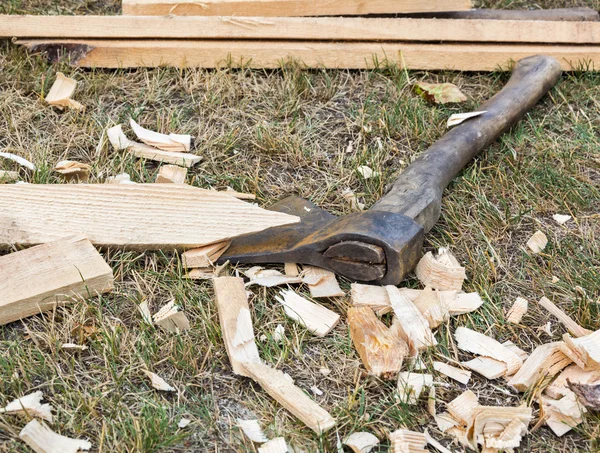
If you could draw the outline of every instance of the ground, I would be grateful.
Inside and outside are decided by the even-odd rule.
[[[301,70],[296,64],[277,71],[168,69],[134,70],[78,70],[63,64],[52,65],[5,41],[0,47],[0,149],[28,157],[40,167],[34,175],[21,171],[22,180],[38,183],[61,183],[51,169],[61,159],[79,160],[93,165],[91,182],[103,182],[106,177],[127,171],[136,182],[154,182],[157,165],[111,150],[103,131],[132,117],[146,127],[195,135],[197,153],[205,159],[189,173],[188,182],[196,186],[235,189],[256,194],[263,207],[287,194],[298,194],[339,215],[352,212],[341,192],[350,187],[369,206],[380,197],[385,187],[409,162],[443,134],[448,114],[471,110],[502,87],[509,74],[403,71],[390,67],[367,71]],[[423,399],[418,406],[406,406],[395,400],[395,383],[367,377],[352,346],[345,321],[326,338],[316,338],[286,318],[274,302],[275,290],[255,289],[250,301],[257,338],[261,355],[273,366],[288,372],[305,391],[316,384],[325,394],[313,398],[338,418],[337,428],[318,438],[247,379],[233,375],[222,340],[210,283],[185,280],[177,254],[108,251],[103,254],[114,270],[118,288],[110,295],[89,299],[57,311],[0,327],[0,404],[39,388],[57,412],[53,428],[68,436],[89,438],[98,452],[236,452],[257,451],[234,426],[236,418],[257,418],[269,436],[281,435],[299,451],[335,452],[337,439],[359,430],[371,431],[383,441],[379,451],[387,451],[386,437],[400,426],[422,431],[426,425],[445,445],[450,441],[435,430]],[[441,221],[426,238],[426,250],[447,245],[468,270],[467,291],[478,291],[486,302],[478,312],[453,319],[436,334],[441,346],[425,355],[427,364],[433,357],[467,358],[453,346],[451,332],[458,326],[470,326],[502,341],[511,340],[527,351],[542,343],[559,340],[565,329],[534,303],[545,295],[588,329],[600,329],[600,157],[597,129],[600,125],[600,74],[566,72],[558,85],[525,118],[463,171],[445,192]],[[591,414],[579,428],[559,440],[544,426],[525,438],[520,451],[543,452],[600,450],[600,418]],[[0,13],[118,14],[118,0],[3,0]],[[174,297],[193,323],[191,331],[178,336],[143,324],[135,306],[147,300],[153,312]],[[87,106],[85,113],[55,111],[42,102],[58,70],[80,81],[75,98]],[[432,106],[413,92],[412,83],[420,81],[456,83],[470,99],[465,105]],[[517,405],[535,400],[535,394],[514,394],[500,381],[491,382],[476,377],[468,384],[487,405]],[[0,415],[0,452],[28,452],[17,436],[24,423],[23,418]],[[540,1],[485,1],[485,7],[534,7],[599,6],[597,1]],[[505,324],[504,314],[518,295],[529,299],[531,308],[520,326]],[[538,229],[548,234],[549,247],[537,257],[524,250],[525,240]],[[141,371],[147,368],[159,374],[179,390],[174,395],[154,391]],[[448,388],[438,387],[439,401],[448,401],[467,388],[448,381]],[[367,164],[382,175],[365,181],[354,169]],[[64,342],[86,343],[88,350],[77,354],[59,349]],[[348,297],[323,302],[343,315],[349,304]],[[286,327],[286,340],[281,344],[272,341],[272,332],[279,322]],[[574,220],[561,227],[551,219],[554,213],[573,215]],[[193,421],[185,430],[176,428],[182,415]],[[418,287],[413,275],[403,284]],[[4,160],[1,169],[17,169]],[[551,336],[542,328],[551,320]],[[320,367],[332,370],[328,376],[319,373]]]

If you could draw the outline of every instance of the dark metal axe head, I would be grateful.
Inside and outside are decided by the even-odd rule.
[[[331,270],[354,281],[368,282],[387,285],[397,284],[414,268],[420,257],[423,241],[423,227],[405,215],[383,211],[365,211],[338,218],[308,201],[299,197],[289,197],[273,205],[269,209],[301,217],[301,223],[292,225],[272,228],[261,232],[234,239],[230,247],[220,261],[229,260],[233,263],[281,263],[290,262],[314,265]]]

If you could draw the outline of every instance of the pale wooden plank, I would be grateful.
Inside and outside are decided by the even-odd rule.
[[[216,41],[194,41],[168,40],[144,41],[122,40],[20,40],[16,42],[27,46],[34,53],[69,45],[72,51],[71,64],[80,67],[126,68],[137,67],[157,67],[161,66],[217,68],[228,67],[265,68],[280,68],[283,61],[293,58],[310,68],[371,69],[382,64],[395,64],[402,68],[426,70],[509,71],[512,67],[512,62],[531,56],[542,54],[554,57],[558,60],[563,70],[592,70],[600,68],[600,46],[492,44],[429,44],[377,42],[336,42]]]
[[[228,18],[218,17],[84,16],[34,16],[0,15],[0,38],[119,39],[247,39],[365,41],[474,42],[487,43],[600,44],[600,22],[531,21],[446,19],[323,17],[232,17]]]
[[[193,0],[122,0],[123,15],[150,15],[159,16],[171,14],[177,15],[208,16],[246,16],[250,15],[271,16],[311,16],[334,15],[353,15],[453,11],[469,10],[472,6],[471,0],[429,0],[425,1],[417,0],[330,0],[326,1],[318,0],[204,0],[200,2]]]
[[[255,341],[250,310],[248,305],[246,292],[242,278],[234,277],[219,277],[213,279],[216,303],[218,308],[221,331],[226,348],[234,373],[246,376],[250,376],[244,365],[249,363],[260,364],[261,360]]]
[[[58,305],[71,303],[78,299],[111,291],[114,286],[112,270],[86,237],[79,236],[59,240],[0,257],[0,325],[52,309]]]
[[[31,245],[48,242],[70,234],[84,234],[96,245],[142,250],[155,249],[188,249],[226,240],[239,235],[261,230],[273,226],[298,222],[298,218],[273,211],[267,211],[222,193],[176,184],[81,184],[55,185],[28,184],[24,185],[0,185],[0,244],[12,244]]]

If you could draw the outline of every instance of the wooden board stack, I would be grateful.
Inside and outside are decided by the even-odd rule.
[[[201,3],[192,0],[123,0],[123,16],[0,16],[0,38],[15,38],[33,52],[47,53],[52,59],[67,55],[73,65],[84,67],[151,67],[160,66],[216,68],[222,67],[276,68],[293,59],[310,68],[339,68],[362,69],[394,64],[412,69],[484,71],[511,68],[512,62],[536,54],[552,55],[561,62],[564,69],[593,69],[600,65],[600,25],[598,13],[588,9],[513,12],[507,15],[500,11],[470,10],[471,0],[433,0],[426,2],[411,0],[377,0],[366,2],[355,0],[339,0],[324,2],[312,0],[210,0]],[[396,14],[400,17],[356,17],[370,14]]]

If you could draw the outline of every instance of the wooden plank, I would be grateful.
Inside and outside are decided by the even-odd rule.
[[[262,364],[255,341],[251,315],[248,304],[246,292],[242,278],[234,277],[218,277],[213,280],[216,304],[218,309],[221,331],[226,348],[234,373],[245,376],[250,376],[244,366],[249,363]]]
[[[332,416],[315,402],[310,397],[294,384],[292,379],[280,371],[272,368],[267,365],[259,363],[245,363],[243,366],[245,370],[245,374],[251,377],[255,381],[273,398],[315,432],[320,434],[335,426],[336,422]]]
[[[0,185],[0,244],[34,245],[55,240],[70,234],[84,234],[96,245],[142,250],[155,249],[188,249],[226,240],[239,235],[262,230],[272,226],[298,222],[299,218],[272,211],[267,211],[222,193],[176,184],[71,184],[58,185],[24,184],[20,185]]]
[[[114,286],[112,270],[88,239],[82,236],[76,236],[59,240],[0,257],[0,325],[52,309],[57,306],[74,302],[78,298],[83,298],[111,291]]]
[[[246,16],[250,15],[271,16],[305,16],[352,15],[428,12],[469,10],[472,6],[471,0],[430,0],[426,1],[416,0],[330,0],[326,1],[318,0],[204,0],[200,2],[193,0],[122,0],[123,15],[149,15],[160,16],[172,14],[177,15],[206,16]]]
[[[600,44],[600,22],[500,21],[448,19],[321,17],[300,18],[296,17],[224,17],[80,16],[34,16],[0,15],[0,38],[117,39],[259,39],[323,41],[327,40],[346,41],[400,41],[433,42],[527,43]]]
[[[497,71],[511,71],[513,61],[540,54],[552,56],[558,60],[563,70],[592,70],[600,68],[600,46],[588,46],[525,44],[429,44],[377,42],[310,42],[304,41],[288,42],[266,41],[198,41],[166,40],[146,41],[124,40],[17,40],[33,53],[47,52],[54,60],[64,52],[72,64],[79,67],[120,68],[169,66],[182,68],[189,67],[217,68],[228,67],[263,68],[280,68],[284,62],[294,58],[308,68],[368,69],[383,65],[395,64],[402,68],[426,70]]]

